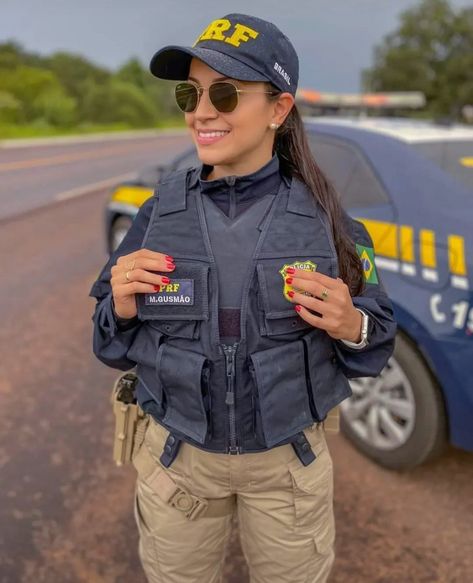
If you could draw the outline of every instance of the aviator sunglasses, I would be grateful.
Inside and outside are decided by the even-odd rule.
[[[275,91],[256,91],[239,89],[233,83],[224,81],[222,82],[214,82],[208,87],[210,101],[217,111],[224,113],[229,113],[235,110],[238,104],[240,93],[265,93],[273,95],[278,93]],[[190,113],[195,111],[205,88],[189,82],[180,82],[175,88],[175,96],[177,104],[183,112]]]

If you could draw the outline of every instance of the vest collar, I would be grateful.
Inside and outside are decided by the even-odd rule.
[[[174,212],[185,210],[187,206],[186,195],[187,187],[191,188],[201,184],[210,184],[219,182],[219,189],[225,184],[225,188],[228,189],[228,184],[225,180],[232,177],[224,177],[211,181],[206,181],[200,176],[205,165],[194,167],[174,172],[162,181],[155,192],[158,197],[161,193],[158,209],[159,216]],[[281,174],[284,181],[289,189],[288,201],[286,208],[287,212],[313,217],[318,215],[318,204],[313,195],[302,181],[295,177],[289,178]],[[276,154],[267,164],[253,174],[235,177],[239,182],[240,178],[242,183],[260,172],[266,176],[271,175],[275,168],[279,169],[279,160]]]
[[[227,193],[229,186],[234,186],[235,191],[240,198],[251,198],[250,191],[257,192],[261,189],[266,190],[263,194],[271,192],[278,189],[282,177],[289,187],[290,179],[279,173],[280,167],[280,163],[277,154],[274,154],[272,158],[264,165],[253,173],[242,175],[231,175],[211,180],[206,179],[213,167],[212,165],[202,164],[196,167],[189,184],[191,188],[199,185],[202,193],[210,195],[217,195],[223,192]]]

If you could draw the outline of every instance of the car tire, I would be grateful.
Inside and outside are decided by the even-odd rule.
[[[360,432],[354,430],[354,424],[348,420],[344,411],[345,401],[341,403],[340,412],[340,428],[342,433],[363,453],[376,462],[384,467],[397,470],[410,469],[440,456],[444,451],[448,443],[448,425],[445,406],[441,391],[430,370],[413,342],[408,339],[402,332],[398,332],[392,357],[377,379],[382,378],[383,372],[389,366],[398,366],[409,383],[411,397],[414,405],[414,411],[412,429],[404,442],[391,449],[376,447],[360,436]],[[350,384],[356,383],[358,379],[350,379]],[[353,396],[346,400],[350,402]]]
[[[112,226],[110,230],[109,241],[109,245],[110,253],[113,253],[116,249],[125,235],[127,233],[133,222],[132,218],[128,216],[123,215],[116,218],[113,222]]]

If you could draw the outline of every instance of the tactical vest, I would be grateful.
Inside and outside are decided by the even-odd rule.
[[[208,197],[202,197],[199,186],[189,188],[190,179],[199,168],[175,171],[159,184],[154,194],[157,198],[141,247],[171,255],[177,268],[168,275],[172,282],[155,293],[137,294],[137,311],[142,324],[126,356],[137,363],[137,399],[142,409],[171,432],[160,460],[165,465],[171,465],[183,440],[207,451],[232,454],[256,452],[291,442],[304,466],[316,458],[302,430],[325,419],[330,410],[352,394],[349,382],[338,365],[330,335],[302,320],[286,296],[285,269],[289,266],[314,269],[334,278],[338,277],[338,260],[326,214],[305,185],[294,176],[288,185],[283,179],[279,192],[261,198],[231,222]],[[218,313],[222,306],[239,308],[239,338],[220,337]],[[226,288],[225,271],[236,269],[238,285],[234,290]]]

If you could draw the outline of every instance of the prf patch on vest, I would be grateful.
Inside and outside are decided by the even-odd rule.
[[[198,38],[192,46],[195,47],[199,42],[208,40],[225,42],[239,48],[241,42],[247,42],[252,39],[256,39],[259,33],[250,27],[236,23],[233,32],[227,32],[232,28],[232,23],[227,19],[218,19],[211,22],[201,35]]]
[[[364,276],[366,283],[374,284],[378,284],[378,279],[375,265],[374,256],[374,251],[373,247],[367,247],[356,243],[356,249],[359,256],[361,260]]]
[[[154,293],[145,293],[145,305],[151,305],[180,304],[183,305],[194,305],[194,279],[174,279],[168,284],[161,284],[159,290]]]
[[[288,267],[292,267],[296,269],[302,269],[310,271],[316,271],[318,265],[309,260],[307,261],[297,261],[291,264],[285,264],[279,271],[284,281],[283,294],[286,299],[292,301],[287,294],[287,292],[295,288],[291,285],[286,283],[286,279],[287,275],[286,271]],[[296,290],[305,295],[310,296],[311,294],[303,290]]]

